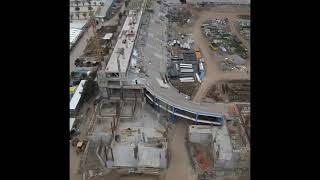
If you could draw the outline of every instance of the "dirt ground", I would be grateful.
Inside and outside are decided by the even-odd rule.
[[[80,140],[81,139],[85,138],[86,134],[86,129],[88,126],[89,119],[91,119],[94,114],[92,113],[94,112],[93,107],[93,99],[91,99],[88,103],[84,103],[79,113],[81,115],[78,117],[83,119],[79,127],[81,133],[79,136]],[[76,153],[76,149],[70,144],[69,148],[70,150],[69,155],[71,156],[69,157],[70,165],[69,163],[70,168],[70,172],[69,172],[71,180],[82,180],[82,174],[80,173],[81,174],[78,173],[80,162],[80,155]]]
[[[191,27],[185,27],[181,28],[181,32],[191,33],[196,45],[200,48],[203,56],[205,60],[205,65],[206,73],[205,78],[200,87],[197,93],[193,99],[194,102],[201,102],[207,93],[210,87],[216,82],[220,80],[243,79],[250,79],[249,75],[250,73],[250,67],[248,67],[249,73],[241,72],[224,72],[219,69],[218,64],[218,58],[213,51],[209,49],[208,42],[204,36],[201,31],[201,26],[203,22],[209,19],[222,18],[228,18],[231,26],[231,31],[238,36],[239,34],[236,30],[233,24],[239,17],[236,15],[243,14],[250,14],[250,7],[246,6],[239,6],[224,5],[226,6],[221,6],[202,9],[194,8],[190,8],[193,15],[195,17]],[[250,50],[248,41],[247,43],[240,36],[240,39],[244,44]],[[249,57],[248,66],[250,66],[250,55]]]
[[[178,119],[175,125],[174,130],[173,129],[174,133],[169,139],[170,156],[171,158],[169,163],[169,167],[166,173],[165,180],[194,180],[196,179],[196,175],[194,174],[186,146],[185,144],[186,140],[188,124],[184,121],[179,121]]]

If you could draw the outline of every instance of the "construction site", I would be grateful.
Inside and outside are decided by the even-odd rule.
[[[81,57],[77,58],[74,64],[77,70],[71,73],[70,92],[72,88],[70,107],[70,179],[92,179],[96,180],[109,179],[115,180],[134,179],[181,179],[203,180],[228,178],[235,179],[250,179],[250,35],[250,21],[245,16],[250,14],[250,7],[246,5],[214,4],[210,7],[204,7],[191,3],[184,4],[177,0],[126,0],[124,4],[124,10],[119,17],[117,25],[99,25],[94,21],[90,21],[94,36],[89,39]],[[221,62],[227,62],[228,70],[221,68]]]

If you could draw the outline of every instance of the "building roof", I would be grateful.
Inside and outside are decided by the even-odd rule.
[[[70,28],[70,37],[69,35],[70,41],[69,39],[70,44],[74,44],[76,42],[80,35],[82,31],[83,30],[76,29],[74,28]]]
[[[105,39],[108,40],[112,38],[113,34],[114,33],[106,33],[104,37],[101,39]]]
[[[131,25],[129,25],[133,20],[132,10],[131,12],[131,16],[128,16],[126,19],[122,29],[119,35],[118,40],[111,55],[107,65],[105,71],[111,73],[115,73],[119,72],[118,69],[117,60],[118,56],[119,56],[120,65],[120,69],[123,74],[127,71],[133,48],[139,26],[142,13],[142,11],[138,12],[136,16],[136,23]],[[119,50],[123,48],[124,50],[123,55],[119,55],[119,51]],[[130,36],[132,37],[127,37],[127,35],[131,30],[134,33]],[[126,43],[122,42],[126,41]]]
[[[84,83],[85,85],[86,80],[81,80],[80,84],[79,85],[76,90],[76,91],[73,96],[70,102],[69,108],[71,109],[69,110],[75,110],[78,104],[81,97],[81,92],[82,94]]]
[[[70,23],[70,29],[76,29],[83,30],[83,27],[88,23],[86,22],[74,22]]]

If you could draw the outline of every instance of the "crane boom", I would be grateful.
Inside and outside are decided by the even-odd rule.
[[[94,38],[96,50],[97,61],[99,62],[103,61],[103,57],[102,52],[103,52],[102,48],[100,44],[100,39],[98,33],[97,34],[96,23],[95,16],[93,16],[95,15],[91,16],[90,23],[92,27],[94,35]]]

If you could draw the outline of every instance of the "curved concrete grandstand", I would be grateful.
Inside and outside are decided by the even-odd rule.
[[[197,104],[187,99],[186,96],[180,93],[168,83],[163,83],[163,76],[166,72],[166,67],[167,52],[165,47],[166,43],[165,31],[166,25],[163,23],[159,23],[156,19],[159,12],[159,6],[153,7],[154,13],[153,18],[148,17],[142,18],[144,5],[142,5],[143,8],[138,11],[131,11],[125,22],[118,38],[118,41],[105,69],[98,72],[98,83],[103,97],[110,99],[118,99],[126,100],[126,98],[141,99],[149,104],[157,110],[165,111],[171,114],[171,120],[175,122],[176,116],[199,123],[203,123],[217,125],[222,125],[224,116],[228,109],[226,104],[213,104],[205,103]],[[132,59],[131,55],[134,54],[135,48],[138,49],[142,55],[142,61],[147,72],[143,73],[138,73],[132,72]],[[145,45],[141,46],[141,38],[144,38]],[[148,29],[139,28],[143,26]]]

